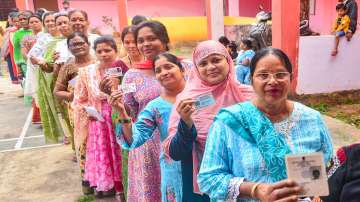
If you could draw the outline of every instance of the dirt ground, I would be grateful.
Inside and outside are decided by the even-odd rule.
[[[351,91],[347,91],[339,92],[328,94],[306,95],[299,95],[292,98],[296,100],[320,111],[324,114],[329,116],[343,121],[360,129],[360,90],[355,90]]]
[[[72,157],[72,151],[70,146],[56,146],[56,147],[36,149],[30,150],[11,152],[0,153],[0,201],[5,202],[73,202],[82,195],[81,186],[80,173],[77,164],[71,161]]]

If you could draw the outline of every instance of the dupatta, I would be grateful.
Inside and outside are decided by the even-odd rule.
[[[222,109],[215,118],[215,121],[219,120],[233,130],[235,134],[237,134],[247,141],[257,146],[265,162],[265,164],[270,175],[276,182],[287,178],[285,160],[285,155],[289,154],[291,151],[284,136],[275,130],[272,122],[255,106],[250,102],[244,102],[246,103],[241,103],[229,108]]]

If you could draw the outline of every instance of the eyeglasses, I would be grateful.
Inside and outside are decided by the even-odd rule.
[[[279,72],[275,73],[257,73],[253,76],[257,79],[261,81],[266,82],[270,80],[272,76],[275,80],[280,81],[284,81],[290,78],[291,74],[292,73],[286,72]]]

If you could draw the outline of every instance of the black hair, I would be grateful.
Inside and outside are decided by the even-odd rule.
[[[36,10],[35,13],[36,14],[42,18],[45,13],[48,12],[45,8],[40,8]]]
[[[87,12],[83,10],[75,9],[76,10],[71,10],[68,14],[68,15],[71,20],[71,16],[75,13],[80,12],[82,14],[86,21],[88,21],[88,16]]]
[[[336,6],[336,11],[340,10],[343,9],[341,10],[346,10],[347,9],[345,4],[343,3],[338,3]]]
[[[20,12],[10,12],[8,16],[8,17],[13,18],[18,17],[19,13]]]
[[[93,47],[96,52],[96,48],[98,44],[105,43],[111,47],[111,48],[115,50],[115,52],[118,52],[117,46],[115,41],[113,37],[110,35],[106,35],[102,36],[98,38],[94,41],[94,47]]]
[[[147,21],[143,22],[136,27],[134,34],[137,43],[138,35],[139,31],[143,28],[145,27],[149,27],[152,31],[159,39],[165,46],[167,52],[169,49],[168,44],[169,46],[170,41],[166,27],[161,22],[152,20],[151,21]]]
[[[59,12],[61,13],[56,13],[55,16],[55,23],[59,17],[67,17],[69,20],[69,17],[67,13],[65,13]]]
[[[153,64],[162,57],[166,58],[166,60],[178,66],[183,73],[184,69],[184,68],[179,59],[179,58],[172,54],[167,52],[159,54],[158,55],[154,57],[153,62]],[[155,66],[154,64],[153,70],[155,71]]]
[[[67,39],[67,46],[69,47],[70,40],[76,37],[79,37],[82,38],[89,46],[90,44],[88,40],[88,37],[84,34],[80,32],[75,32],[71,34],[70,34]]]
[[[250,74],[252,78],[256,69],[257,64],[260,60],[266,56],[271,55],[273,55],[280,59],[287,70],[288,72],[292,74],[292,65],[288,56],[281,50],[276,48],[268,47],[269,48],[265,48],[258,51],[252,59],[250,63]]]
[[[230,44],[230,43],[229,39],[225,36],[222,36],[217,40],[226,47]]]
[[[45,13],[44,12],[42,19],[44,27],[45,25],[45,21],[46,17],[51,16],[55,14],[55,12],[49,11]]]
[[[11,20],[16,17],[18,17],[18,14],[20,13],[16,12],[13,11],[9,13],[8,16]],[[8,20],[6,23],[6,28],[10,27],[10,24]]]
[[[140,15],[136,15],[132,18],[131,23],[133,25],[138,25],[143,22],[148,20],[147,19],[145,16]]]
[[[30,19],[28,18],[34,14],[33,12],[29,10],[26,10],[21,12],[17,15],[20,16],[24,16],[28,19]]]
[[[237,46],[238,48],[237,44],[233,41],[231,41],[228,46],[232,51],[237,51]]]
[[[68,4],[69,6],[70,2],[68,0],[64,0],[62,3],[64,6],[64,4]]]
[[[249,49],[253,49],[252,41],[248,39],[242,39],[241,42],[242,43]]]
[[[42,20],[40,16],[36,14],[33,15],[32,14],[29,18],[29,22],[31,18],[36,18],[41,21],[39,22],[42,22]]]
[[[133,26],[128,26],[124,28],[121,34],[121,39],[123,43],[124,41],[124,39],[126,35],[130,33],[134,34],[135,28],[137,27]]]

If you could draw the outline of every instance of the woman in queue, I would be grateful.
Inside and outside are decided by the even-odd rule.
[[[75,127],[76,133],[76,137],[74,140],[74,135],[71,138],[75,152],[77,155],[77,160],[79,163],[82,176],[84,172],[85,149],[80,150],[80,148],[87,136],[87,130],[82,121],[78,120],[76,125],[74,125],[73,109],[71,105],[74,97],[74,89],[77,79],[79,69],[80,69],[94,63],[94,59],[89,54],[90,45],[87,38],[84,34],[79,32],[75,32],[70,35],[67,40],[69,51],[74,55],[75,59],[67,62],[60,70],[54,89],[54,94],[58,101],[66,106],[65,114],[63,114],[64,118],[69,121],[71,135],[72,133],[73,135]],[[84,193],[87,193],[87,183],[84,182]],[[79,130],[84,129],[86,130]]]
[[[80,69],[78,71],[79,78],[75,85],[74,96],[75,127],[84,127],[79,129],[80,133],[75,132],[75,135],[86,135],[86,137],[75,137],[75,139],[81,138],[82,142],[78,142],[81,148],[86,149],[84,181],[89,182],[90,187],[94,188],[100,196],[104,196],[110,195],[115,192],[116,197],[120,199],[124,198],[123,188],[121,174],[121,151],[119,146],[116,142],[113,127],[111,114],[112,110],[107,101],[107,95],[99,90],[99,84],[103,79],[105,75],[106,69],[112,67],[117,55],[117,49],[116,44],[113,38],[109,36],[102,36],[95,40],[94,45],[94,49],[99,62]],[[84,45],[87,43],[81,42],[76,45]],[[80,131],[87,131],[87,135]]]
[[[42,37],[38,39],[40,49],[34,51],[39,52],[35,54],[30,57],[30,59],[32,64],[40,68],[36,68],[36,76],[37,82],[36,91],[41,118],[44,134],[47,142],[58,142],[59,138],[64,134],[59,118],[57,114],[59,109],[58,108],[57,102],[52,93],[56,79],[56,75],[55,75],[52,63],[51,53],[53,50],[54,44],[61,39],[61,34],[57,29],[55,23],[55,13],[51,12],[46,12],[43,17],[43,23],[47,34]],[[38,45],[35,43],[34,48]]]
[[[122,61],[127,65],[129,69],[133,68],[135,64],[142,62],[144,60],[144,56],[141,54],[140,53],[136,45],[136,40],[134,35],[135,27],[136,26],[129,26],[124,28],[121,34],[121,38],[123,45],[124,49],[126,50],[127,54],[126,56],[122,58]]]
[[[129,114],[135,122],[139,114],[149,102],[159,96],[161,87],[155,76],[152,62],[156,55],[168,51],[169,38],[167,32],[166,27],[158,21],[147,21],[138,25],[134,33],[138,49],[145,58],[144,62],[136,64],[125,75],[122,82],[122,86],[134,86],[135,91],[124,94],[124,103],[129,110]],[[128,184],[127,201],[161,201],[161,191],[160,164],[159,160],[160,150],[160,138],[157,129],[151,138],[138,148],[129,151],[128,162]],[[122,124],[117,124],[117,136],[121,135],[121,128]]]
[[[252,85],[257,96],[250,101],[238,104],[222,109],[216,117],[210,130],[202,163],[198,178],[198,183],[201,191],[208,194],[215,201],[235,200],[246,201],[297,201],[301,188],[294,181],[286,179],[285,155],[303,153],[320,152],[324,153],[324,162],[328,162],[332,155],[333,148],[329,133],[321,117],[320,113],[299,103],[291,101],[287,99],[292,77],[292,66],[287,55],[279,49],[269,48],[260,51],[255,55],[250,64]]]
[[[229,106],[236,103],[245,101],[250,99],[253,93],[252,88],[238,83],[235,77],[235,71],[231,57],[224,46],[218,42],[209,40],[211,41],[200,42],[193,52],[193,62],[195,66],[191,70],[187,83],[183,92],[177,96],[175,106],[170,118],[169,129],[169,137],[165,140],[163,144],[166,155],[177,161],[181,161],[183,185],[183,201],[209,201],[208,195],[200,193],[196,181],[207,137],[208,130],[217,112],[223,107]],[[200,96],[205,99],[199,100]]]
[[[140,113],[137,118],[136,122],[133,123],[131,118],[126,111],[123,99],[123,92],[119,92],[112,95],[110,101],[112,105],[119,113],[119,121],[122,122],[122,134],[120,142],[123,148],[131,150],[141,146],[155,134],[156,136],[155,130],[159,130],[161,142],[168,136],[168,123],[170,114],[177,95],[185,88],[185,70],[177,57],[168,53],[163,53],[157,56],[153,60],[155,76],[163,88],[159,97],[149,102],[146,106]],[[161,189],[162,197],[161,201],[165,202],[176,201],[182,201],[182,191],[181,168],[179,162],[168,162],[165,157],[162,151],[160,155],[161,179]]]

